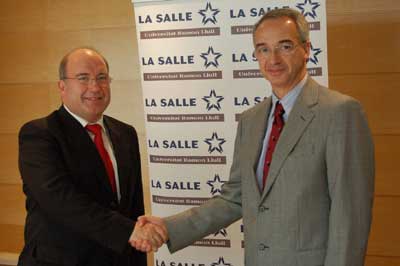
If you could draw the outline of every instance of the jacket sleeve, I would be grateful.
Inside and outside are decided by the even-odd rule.
[[[349,99],[340,104],[335,110],[328,134],[326,154],[328,185],[331,204],[329,223],[329,233],[325,266],[363,266],[371,223],[374,186],[374,148],[371,133],[365,116],[360,104],[353,99]]]
[[[221,195],[214,197],[199,207],[195,207],[173,216],[167,217],[165,220],[169,236],[168,247],[171,252],[175,252],[193,243],[198,240],[227,226],[236,221],[242,217],[241,185],[240,162],[240,152],[241,122],[239,122],[235,143],[235,146],[229,181],[223,185]]]

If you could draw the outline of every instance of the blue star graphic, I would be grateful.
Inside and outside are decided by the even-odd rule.
[[[213,266],[223,266],[221,265],[226,266],[233,266],[229,263],[225,263],[224,258],[222,257],[220,257],[218,261],[219,262],[215,262],[210,265]]]
[[[228,236],[227,235],[227,232],[225,228],[223,229],[222,229],[218,231],[215,233],[214,232],[214,236],[218,236],[216,235],[220,234],[224,237]]]
[[[219,65],[217,60],[222,56],[222,54],[214,51],[213,47],[210,46],[208,49],[209,50],[205,53],[201,53],[200,57],[204,59],[205,61],[204,65],[207,69],[210,65],[212,65],[217,68]]]
[[[221,11],[218,9],[213,9],[211,5],[208,1],[205,9],[198,10],[200,11],[198,13],[203,16],[202,21],[202,22],[205,26],[208,22],[212,22],[214,24],[216,24],[217,20],[215,16]]]
[[[225,98],[222,96],[217,96],[215,90],[211,90],[209,96],[205,96],[202,98],[206,103],[207,101],[207,105],[206,107],[209,112],[212,108],[214,108],[219,111],[221,110],[220,102]]]
[[[315,65],[318,65],[318,61],[319,63],[317,56],[318,55],[322,52],[322,49],[318,48],[314,48],[312,44],[311,43],[310,57],[309,57],[307,62],[310,61]]]
[[[222,185],[226,182],[225,181],[221,181],[219,176],[220,175],[216,174],[213,180],[209,180],[207,183],[210,187],[211,185],[211,194],[214,195],[217,193],[221,193],[222,189]]]
[[[312,2],[312,0],[304,0],[304,3],[297,4],[296,7],[299,8],[304,16],[305,17],[309,16],[314,19],[317,17],[316,11],[315,11],[320,5],[320,3],[316,2]]]
[[[226,141],[226,140],[222,138],[218,138],[218,136],[216,132],[213,132],[212,137],[204,140],[209,146],[208,151],[210,153],[214,152],[215,150],[221,153],[223,152],[222,143],[223,145]]]

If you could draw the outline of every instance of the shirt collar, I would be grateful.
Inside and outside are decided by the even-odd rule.
[[[306,74],[302,80],[291,90],[281,99],[277,99],[279,98],[273,93],[272,94],[272,102],[273,104],[271,109],[271,113],[273,113],[275,106],[276,102],[279,101],[282,105],[285,111],[285,116],[288,116],[291,111],[298,96],[302,90],[307,80],[308,76],[308,74]]]
[[[103,132],[105,127],[104,126],[103,115],[101,116],[99,120],[93,123],[90,123],[86,120],[70,111],[66,105],[65,104],[63,105],[67,112],[77,120],[84,128],[89,124],[97,124],[101,125]]]

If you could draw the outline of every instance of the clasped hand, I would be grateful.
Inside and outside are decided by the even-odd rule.
[[[150,216],[140,216],[136,224],[133,232],[129,240],[131,246],[140,251],[144,252],[157,251],[168,239],[168,233],[164,222],[162,218]]]

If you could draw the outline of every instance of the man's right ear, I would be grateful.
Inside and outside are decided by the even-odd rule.
[[[66,89],[65,88],[66,85],[64,80],[59,80],[58,83],[58,87],[61,93],[62,92]]]

